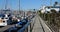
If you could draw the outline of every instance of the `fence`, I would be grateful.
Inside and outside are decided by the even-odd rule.
[[[31,32],[34,24],[34,21],[32,20],[35,16],[32,16],[32,15],[27,17],[28,17],[22,20],[19,23],[17,23],[19,26],[20,24],[23,26],[18,29],[16,26],[16,25],[8,29],[6,31],[3,32]],[[28,18],[30,18],[29,20]],[[23,22],[23,23],[22,22]],[[22,24],[21,23],[22,23]]]

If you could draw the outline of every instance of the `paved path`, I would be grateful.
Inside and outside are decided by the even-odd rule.
[[[49,28],[39,16],[37,15],[36,17],[34,26],[32,32],[52,32]]]
[[[35,22],[32,32],[43,32],[43,30],[39,21],[38,17],[36,16]]]

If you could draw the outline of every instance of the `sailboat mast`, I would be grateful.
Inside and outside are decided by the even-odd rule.
[[[8,1],[9,0],[5,0],[5,9],[7,9]]]
[[[20,0],[19,1],[19,12],[20,10]]]

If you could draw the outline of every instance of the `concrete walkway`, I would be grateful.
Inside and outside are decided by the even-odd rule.
[[[52,32],[49,28],[39,16],[37,15],[36,17],[34,26],[32,32]]]
[[[43,32],[43,30],[39,21],[38,17],[36,16],[35,22],[32,32]]]

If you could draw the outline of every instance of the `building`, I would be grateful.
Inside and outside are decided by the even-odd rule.
[[[60,10],[60,5],[58,3],[57,5],[49,6],[43,6],[42,10],[41,8],[41,13],[45,13],[50,12],[50,14],[52,9],[56,10],[56,12],[59,12]]]

